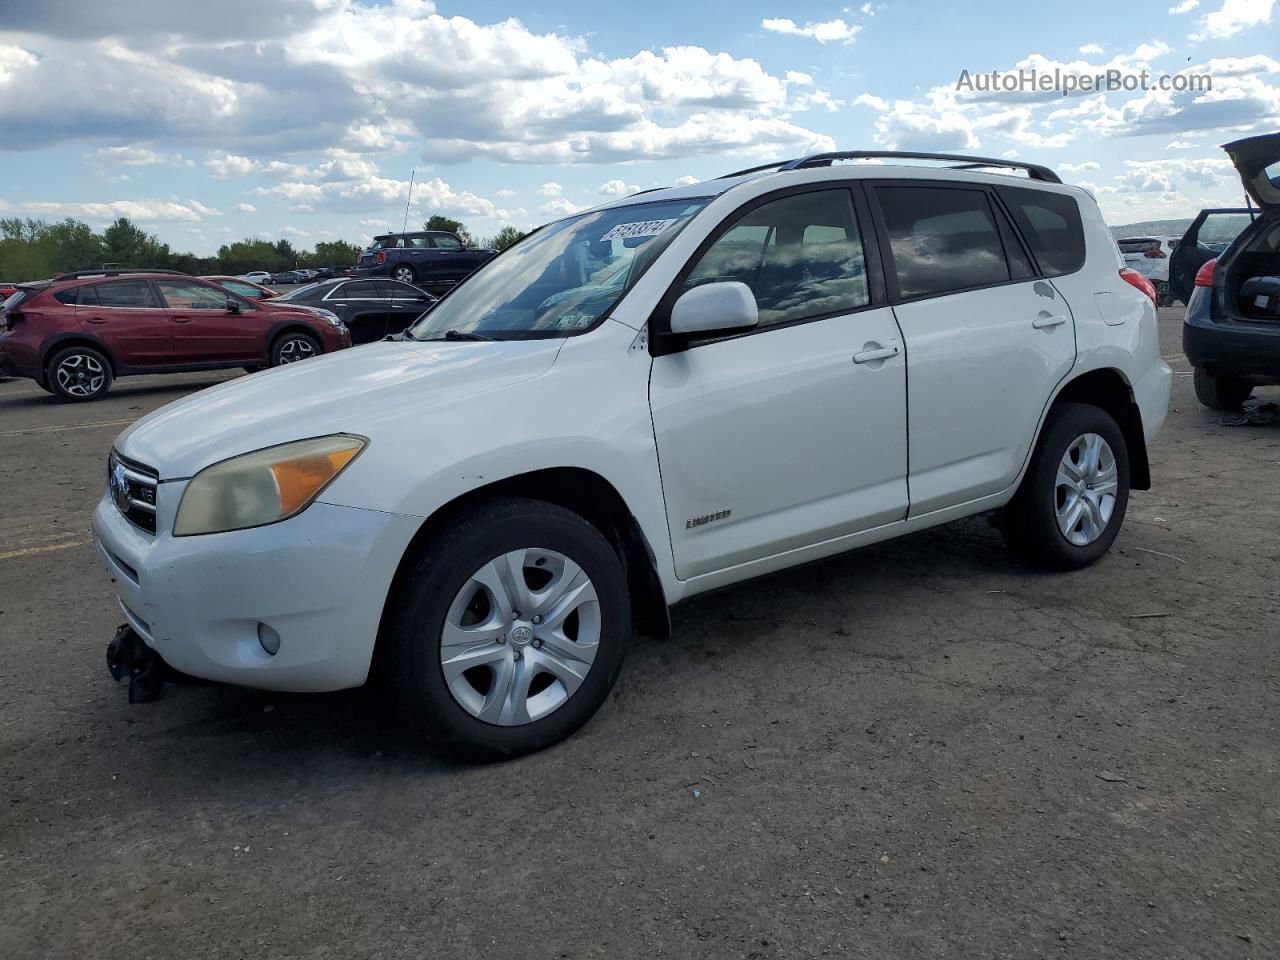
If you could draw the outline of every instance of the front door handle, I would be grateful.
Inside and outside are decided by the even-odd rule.
[[[192,319],[189,317],[172,317],[171,320],[174,323],[179,323],[183,324],[192,322]]]
[[[97,324],[105,324],[108,322],[105,318],[99,317],[90,317],[86,319],[88,323]]]
[[[877,344],[869,343],[863,351],[853,355],[852,359],[855,364],[862,364],[885,360],[897,356],[901,349],[896,345],[881,347]]]
[[[1048,329],[1059,326],[1066,323],[1066,317],[1061,315],[1053,315],[1043,310],[1032,323],[1032,326],[1037,329]]]

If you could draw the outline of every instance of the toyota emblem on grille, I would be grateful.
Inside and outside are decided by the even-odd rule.
[[[113,501],[122,512],[127,513],[129,505],[129,495],[124,465],[116,461],[111,464],[109,475],[109,486]]]

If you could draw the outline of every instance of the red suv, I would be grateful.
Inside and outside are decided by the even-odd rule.
[[[254,301],[211,282],[170,271],[107,270],[69,274],[54,280],[23,284],[0,307],[0,375],[29,377],[63,401],[82,402],[103,398],[115,377],[133,374],[205,370],[243,366],[251,371],[305,359],[351,346],[351,335],[339,317],[327,310]]]

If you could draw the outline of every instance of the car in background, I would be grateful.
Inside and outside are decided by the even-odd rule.
[[[1180,238],[1163,236],[1137,237],[1121,238],[1117,242],[1126,266],[1145,276],[1153,285],[1157,293],[1158,306],[1167,306],[1171,303],[1168,286],[1170,257]]]
[[[18,285],[17,292],[0,306],[0,375],[29,377],[62,401],[81,402],[102,399],[116,377],[138,374],[284,365],[351,346],[350,333],[335,313],[309,306],[260,302],[237,294],[215,283],[168,270],[120,270],[72,272],[57,279]]]
[[[271,282],[276,285],[297,284],[306,283],[310,282],[310,277],[306,271],[300,270],[288,270],[273,275]]]
[[[440,293],[455,285],[496,254],[496,249],[469,248],[454,234],[442,231],[418,232],[375,236],[370,246],[360,255],[354,274],[360,277],[386,277],[420,286],[433,293]]]
[[[0,282],[0,302],[2,302],[10,296],[17,290],[18,284],[9,282]]]
[[[1219,256],[1258,215],[1258,211],[1248,208],[1206,208],[1201,211],[1176,245],[1169,259],[1169,288],[1171,298],[1188,304],[1195,287],[1196,276],[1206,262]]]
[[[239,279],[246,280],[256,284],[264,285],[272,282],[272,274],[266,271],[252,271],[245,274],[239,275]]]
[[[1236,140],[1223,146],[1240,175],[1246,191],[1259,208],[1248,212],[1240,231],[1218,251],[1202,241],[1195,251],[1211,253],[1198,267],[1183,326],[1183,351],[1194,369],[1194,385],[1199,402],[1214,410],[1238,410],[1258,386],[1280,384],[1280,132]]]
[[[436,298],[409,284],[385,278],[340,278],[312,283],[279,296],[279,302],[320,307],[332,312],[343,320],[349,330],[354,345],[373,342],[403,331],[436,302]]]
[[[205,275],[200,278],[208,280],[249,299],[260,300],[271,299],[279,296],[278,292],[260,284],[239,277],[218,275]]]

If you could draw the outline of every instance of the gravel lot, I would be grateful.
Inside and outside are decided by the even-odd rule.
[[[130,420],[226,374],[124,379],[104,403],[60,406],[27,380],[0,382],[0,719],[0,958],[355,957],[537,958],[702,957],[1264,958],[1280,956],[1278,600],[1280,423],[1232,427],[1195,403],[1179,340],[1179,310],[1161,310],[1165,353],[1178,371],[1170,420],[1151,453],[1156,489],[1135,495],[1117,547],[1095,568],[1069,575],[1037,575],[1015,566],[981,518],[698,599],[675,611],[676,640],[637,639],[612,702],[570,742],[520,761],[479,767],[449,763],[406,740],[367,691],[301,698],[228,688],[171,688],[162,703],[132,707],[104,670],[104,648],[120,618],[85,532],[111,440]]]

